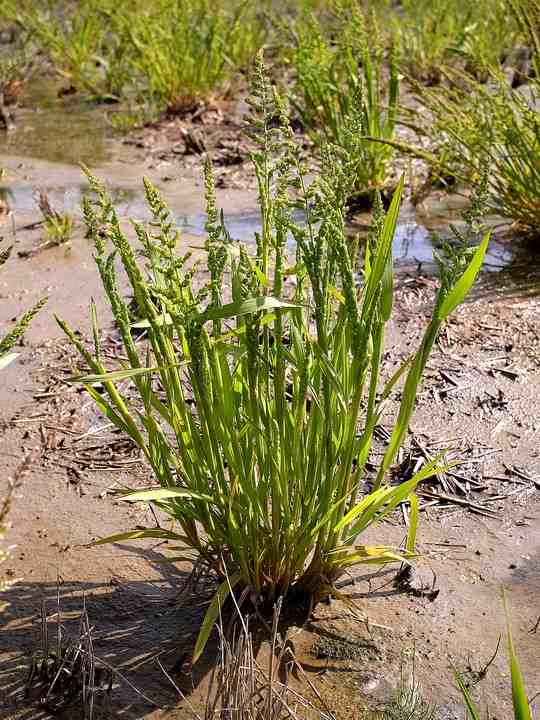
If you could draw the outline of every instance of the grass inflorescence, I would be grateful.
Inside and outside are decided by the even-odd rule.
[[[26,330],[35,316],[47,302],[47,298],[43,297],[33,307],[28,310],[16,321],[14,326],[2,337],[0,337],[0,370],[8,366],[14,360],[18,357],[18,353],[12,352],[13,347],[21,340]],[[7,262],[11,254],[12,246],[6,246],[0,250],[0,267]]]

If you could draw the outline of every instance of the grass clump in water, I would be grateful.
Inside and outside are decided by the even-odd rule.
[[[515,8],[526,28],[528,23],[532,45],[535,49],[532,65],[537,68],[536,75],[524,86],[513,89],[503,73],[492,71],[489,84],[483,85],[466,73],[448,72],[450,86],[436,90],[418,89],[419,97],[434,118],[426,132],[442,139],[439,143],[439,157],[433,161],[446,174],[466,184],[476,186],[488,170],[488,205],[491,210],[511,220],[524,232],[537,237],[540,224],[540,118],[538,112],[540,100],[540,40],[540,34],[534,29],[540,27],[540,10],[533,12],[534,4],[530,2],[530,10]]]
[[[323,32],[322,25],[313,15],[297,39],[296,49],[291,55],[291,62],[296,75],[294,104],[303,126],[319,148],[330,142],[347,149],[349,155],[357,164],[353,194],[362,194],[373,200],[373,190],[384,190],[390,182],[390,166],[396,150],[390,145],[372,142],[367,136],[390,142],[394,136],[399,108],[399,89],[398,56],[394,47],[388,55],[388,77],[384,68],[385,54],[382,39],[373,18],[370,41],[363,14],[356,6],[349,10],[342,9],[331,39]]]
[[[413,77],[428,84],[437,84],[443,77],[443,69],[450,66],[467,67],[480,79],[488,68],[499,66],[504,54],[519,37],[519,29],[508,9],[508,3],[498,0],[482,0],[472,3],[467,0],[404,0],[400,5],[401,12],[391,17],[392,31],[402,46],[405,70]]]
[[[334,581],[350,566],[408,561],[413,557],[417,521],[416,484],[438,471],[434,461],[401,485],[388,485],[387,473],[407,433],[421,376],[442,323],[466,295],[479,269],[488,241],[487,235],[468,266],[457,263],[444,268],[433,314],[418,349],[385,385],[380,380],[385,328],[393,309],[392,244],[403,186],[399,187],[386,216],[379,201],[375,207],[375,224],[362,270],[357,275],[357,249],[348,245],[344,230],[346,200],[356,182],[356,162],[338,145],[323,150],[323,172],[309,188],[281,101],[268,85],[261,61],[257,63],[251,104],[253,111],[250,133],[255,145],[252,157],[257,175],[262,228],[253,251],[232,241],[216,205],[211,167],[206,167],[207,236],[205,273],[177,253],[179,235],[169,211],[152,185],[145,181],[146,197],[154,219],[148,226],[134,223],[143,259],[141,264],[100,181],[90,178],[97,199],[83,203],[85,219],[96,248],[96,262],[122,337],[127,363],[109,373],[101,355],[97,318],[93,310],[94,346],[91,352],[63,320],[58,320],[92,372],[77,379],[112,423],[138,443],[158,485],[129,495],[130,499],[153,502],[175,522],[170,530],[156,528],[119,533],[100,542],[157,537],[171,541],[174,557],[201,556],[222,582],[206,614],[194,652],[195,661],[201,653],[222,605],[233,591],[240,605],[247,600],[263,609],[297,592],[314,602],[334,591]],[[413,513],[406,547],[366,546],[361,535],[410,498]],[[405,377],[398,416],[376,477],[369,480],[365,472],[375,427],[380,422],[388,396],[400,378]],[[134,343],[127,304],[118,291],[115,257],[119,256],[149,336],[145,348]],[[305,224],[296,224],[292,211],[300,205],[305,213]],[[297,256],[289,262],[286,243],[294,237]],[[223,285],[230,278],[230,295]]]
[[[120,39],[110,32],[110,19],[106,11],[108,0],[86,0],[80,3],[53,2],[35,3],[30,0],[5,0],[0,11],[0,17],[21,27],[39,51],[46,53],[58,75],[67,80],[73,89],[84,92],[96,100],[117,99],[121,88],[120,76],[126,77],[122,70],[123,66]],[[108,61],[114,57],[114,71]]]
[[[172,112],[181,112],[192,109],[194,105],[219,93],[226,93],[235,73],[250,65],[263,40],[262,28],[246,2],[217,3],[206,0],[185,0],[181,3],[164,0],[155,0],[135,14],[125,13],[119,21],[124,26],[133,50],[132,68],[146,90],[158,105]]]

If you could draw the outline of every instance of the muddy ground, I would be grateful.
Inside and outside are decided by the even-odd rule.
[[[499,273],[486,273],[472,299],[455,313],[432,356],[407,445],[395,474],[404,477],[418,459],[447,448],[463,462],[452,475],[425,488],[413,593],[394,586],[395,571],[357,572],[343,581],[342,591],[356,600],[357,611],[341,601],[319,606],[303,628],[292,618],[289,633],[300,664],[338,719],[360,717],[365,707],[373,708],[388,698],[399,683],[399,668],[415,654],[415,676],[426,697],[438,705],[436,717],[456,720],[465,716],[452,681],[452,666],[463,672],[480,704],[500,720],[510,714],[509,677],[504,645],[483,677],[482,669],[492,656],[505,625],[500,590],[506,587],[512,609],[515,638],[530,696],[540,691],[540,334],[538,280],[533,264],[520,261]],[[94,628],[95,652],[123,675],[99,710],[103,717],[144,718],[185,718],[191,713],[159,665],[158,660],[197,709],[202,704],[216,647],[215,642],[190,676],[183,662],[193,643],[214,584],[209,580],[181,595],[190,568],[187,564],[161,565],[164,546],[146,543],[86,548],[90,540],[157,521],[147,508],[119,501],[117,491],[125,485],[143,486],[149,479],[134,447],[110,429],[82,392],[64,382],[77,362],[53,320],[56,312],[87,334],[90,296],[95,298],[111,360],[120,352],[80,223],[69,246],[39,250],[42,227],[27,227],[39,219],[31,197],[36,187],[45,186],[54,200],[75,207],[85,186],[80,171],[72,165],[77,148],[60,144],[56,156],[11,142],[0,162],[7,170],[7,198],[15,212],[1,218],[0,234],[9,239],[15,226],[15,254],[0,274],[0,327],[45,294],[50,302],[29,330],[18,361],[0,374],[0,442],[3,476],[13,475],[25,454],[31,453],[31,468],[17,492],[9,539],[16,547],[9,562],[0,568],[5,578],[21,578],[7,593],[0,634],[0,718],[40,718],[48,714],[35,698],[24,697],[25,670],[40,641],[39,613],[44,601],[53,634],[58,595],[63,623],[73,631],[84,601]],[[175,163],[169,140],[163,158],[140,147],[101,140],[86,145],[85,157],[99,173],[111,179],[122,214],[144,217],[139,178],[144,172],[159,184],[185,228],[184,245],[197,247],[203,222],[199,167]],[[428,259],[422,226],[406,212],[401,227],[412,226],[410,261],[399,273],[395,312],[389,333],[387,363],[389,370],[413,348],[429,312],[435,281],[417,272],[417,261]],[[246,238],[256,225],[254,190],[230,182],[219,190],[219,200],[231,215],[235,237]],[[405,532],[403,515],[371,533],[371,540],[400,544]],[[508,262],[507,245],[492,264]],[[78,718],[82,713],[74,706],[63,717]]]

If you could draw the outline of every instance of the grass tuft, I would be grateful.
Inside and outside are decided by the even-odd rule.
[[[390,180],[390,165],[396,151],[390,144],[372,142],[368,137],[390,142],[394,136],[399,108],[399,87],[398,54],[396,47],[392,47],[386,56],[382,37],[373,18],[368,31],[365,17],[358,7],[341,10],[336,22],[337,26],[329,38],[324,29],[324,23],[312,16],[296,39],[296,47],[291,56],[291,62],[296,78],[293,100],[295,109],[304,128],[319,148],[330,142],[345,148],[357,165],[353,193],[361,193],[373,200],[373,190],[384,190]]]
[[[172,542],[173,555],[186,546],[201,556],[216,574],[221,584],[206,613],[194,654],[197,660],[226,599],[233,593],[265,610],[294,591],[315,602],[333,592],[333,583],[346,569],[359,564],[386,564],[413,560],[414,536],[401,548],[365,544],[361,535],[410,498],[419,482],[441,470],[434,460],[402,485],[388,485],[387,474],[405,438],[425,364],[446,316],[462,301],[475,279],[488,243],[487,235],[467,266],[457,260],[447,266],[432,315],[419,348],[385,386],[380,379],[385,327],[391,315],[393,295],[392,246],[402,191],[401,182],[386,215],[378,203],[375,226],[362,269],[344,231],[347,199],[356,182],[356,163],[342,146],[325,147],[322,174],[309,186],[281,99],[270,86],[260,57],[255,68],[251,105],[252,159],[257,177],[262,229],[252,248],[233,243],[217,206],[210,163],[206,167],[207,234],[204,271],[178,251],[180,234],[158,191],[145,180],[146,197],[153,219],[148,225],[133,223],[140,249],[136,251],[123,231],[113,205],[100,180],[88,176],[95,198],[84,200],[84,217],[95,246],[96,264],[122,337],[127,363],[109,373],[100,356],[98,320],[93,312],[94,347],[91,353],[65,321],[58,321],[81,355],[93,376],[78,378],[104,415],[139,446],[155,478],[156,488],[130,494],[129,498],[152,502],[173,520],[172,530],[138,530],[122,538],[164,537]],[[384,415],[385,401],[401,376],[405,379],[398,416],[376,477],[365,474],[374,431]],[[128,304],[118,291],[116,256],[120,260],[149,337],[146,347],[134,342]],[[286,251],[290,237],[296,242],[296,257],[291,259]],[[297,224],[294,210],[301,206],[306,222]],[[118,535],[99,541],[113,542]]]

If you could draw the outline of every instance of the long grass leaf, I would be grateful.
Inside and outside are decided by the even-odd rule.
[[[510,614],[505,593],[503,591],[503,600],[506,617],[508,649],[510,664],[510,669],[512,689],[512,698],[515,720],[532,720],[532,714],[527,697],[523,678],[514,645],[511,626]]]
[[[137,530],[129,531],[108,536],[92,542],[91,545],[99,545],[120,542],[126,540],[149,539],[160,539],[180,541],[188,544],[189,542],[188,538],[173,532],[162,529],[144,529],[142,530]]]
[[[241,302],[234,302],[215,308],[208,309],[198,317],[199,322],[203,322],[220,319],[225,319],[239,317],[257,312],[278,309],[289,309],[298,308],[299,305],[267,296],[261,296],[247,299]]]
[[[160,501],[175,498],[185,498],[213,502],[212,496],[195,492],[191,490],[172,487],[170,488],[157,488],[149,490],[130,492],[122,496],[122,499],[136,502],[149,501]]]
[[[484,236],[468,266],[460,278],[448,294],[438,310],[437,316],[440,321],[444,320],[464,299],[469,292],[481,268],[490,239],[490,234],[488,231]]]
[[[481,720],[480,715],[473,701],[471,696],[460,675],[456,670],[454,676],[459,689],[465,702],[465,705],[469,715],[472,720]]]
[[[212,599],[207,610],[201,626],[193,652],[192,661],[194,665],[197,662],[205,648],[212,630],[218,618],[224,603],[242,577],[241,573],[235,573],[230,577],[226,578],[219,587]]]

